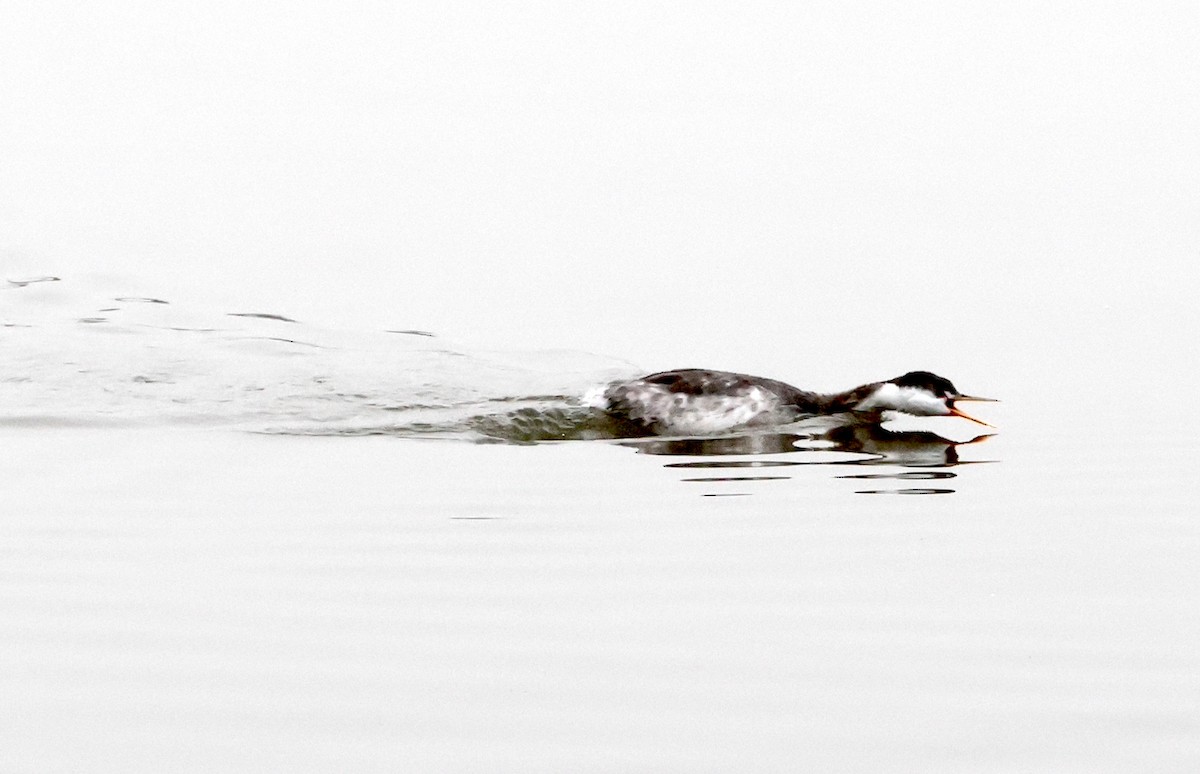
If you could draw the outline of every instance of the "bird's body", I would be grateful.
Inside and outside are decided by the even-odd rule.
[[[911,372],[892,380],[865,384],[840,393],[824,394],[802,390],[780,381],[737,373],[699,369],[686,369],[662,372],[610,386],[604,394],[605,409],[612,416],[656,435],[712,435],[747,428],[781,425],[820,415],[845,415],[849,422],[881,422],[884,411],[896,411],[920,415],[955,415],[974,420],[954,408],[954,400],[984,400],[961,395],[948,380],[928,372]]]

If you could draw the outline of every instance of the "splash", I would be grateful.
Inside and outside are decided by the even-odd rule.
[[[346,331],[312,325],[266,309],[205,310],[184,306],[156,296],[117,292],[97,284],[74,283],[54,277],[10,278],[0,289],[0,422],[11,424],[206,424],[285,434],[338,435],[382,434],[521,442],[560,438],[612,437],[605,415],[589,405],[587,397],[612,381],[634,375],[638,370],[628,363],[574,351],[500,352],[468,349],[423,330]]]
[[[55,277],[10,279],[0,287],[0,426],[204,425],[283,435],[382,435],[517,444],[565,440],[610,440],[649,456],[703,459],[662,464],[689,485],[722,490],[698,494],[715,497],[747,494],[726,488],[778,484],[805,466],[881,466],[836,478],[869,482],[955,479],[959,447],[987,439],[956,442],[925,431],[891,431],[876,424],[843,424],[830,417],[816,417],[787,426],[708,437],[645,437],[645,428],[621,423],[598,406],[605,387],[641,373],[629,363],[575,351],[497,351],[468,349],[424,330],[348,331],[321,327],[268,309],[201,309],[100,284],[66,282]],[[856,488],[859,493],[943,494],[952,488]]]

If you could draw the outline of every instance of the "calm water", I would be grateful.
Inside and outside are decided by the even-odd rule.
[[[822,427],[740,441],[500,443],[483,431],[526,429],[531,411],[570,411],[578,395],[638,368],[616,359],[570,352],[478,352],[417,332],[336,331],[262,316],[270,309],[202,311],[65,280],[4,289],[2,406],[4,517],[0,522],[0,698],[3,771],[445,771],[449,772],[674,771],[1194,771],[1200,764],[1200,530],[1193,503],[1195,442],[1174,417],[1150,413],[1101,419],[1114,401],[1172,370],[1133,369],[1099,387],[1094,350],[1135,357],[1138,348],[1110,337],[1028,340],[1029,363],[979,370],[964,390],[1005,399],[981,413],[1001,430],[982,440],[961,420],[905,420],[888,434],[830,437]],[[846,375],[846,386],[889,374]],[[1178,322],[1164,309],[1160,332]]]

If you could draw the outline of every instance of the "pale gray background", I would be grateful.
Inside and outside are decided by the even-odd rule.
[[[1200,9],[1192,2],[868,3],[165,3],[120,1],[97,4],[6,2],[0,31],[1,263],[5,273],[119,273],[166,297],[232,304],[350,327],[421,327],[484,346],[583,348],[659,367],[698,365],[748,369],[833,387],[914,367],[953,368],[945,353],[1003,343],[977,339],[1012,318],[1047,315],[1035,328],[1052,328],[1063,305],[1092,314],[1116,306],[1181,310],[1193,294],[1200,244]]]

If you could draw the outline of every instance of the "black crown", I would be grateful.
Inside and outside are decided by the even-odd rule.
[[[946,397],[957,395],[958,391],[951,382],[947,379],[927,371],[912,371],[890,381],[898,386],[925,389],[940,397]]]

